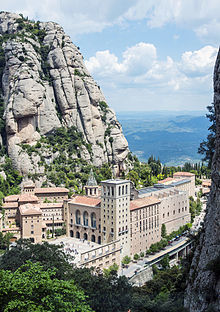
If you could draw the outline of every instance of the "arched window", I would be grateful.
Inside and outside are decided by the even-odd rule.
[[[73,230],[70,230],[70,237],[71,237],[75,236],[73,234]]]
[[[80,236],[80,234],[77,230],[76,234],[76,238],[78,238],[79,240]]]
[[[81,224],[81,218],[80,211],[78,210],[76,210],[75,216],[76,220],[76,224]]]
[[[124,184],[122,187],[122,195],[124,195]]]
[[[88,237],[87,233],[86,234],[85,232],[83,237],[86,241],[88,238]]]
[[[91,241],[94,242],[95,242],[95,237],[94,233],[91,237]]]
[[[83,224],[84,226],[88,226],[88,213],[86,210],[83,214]]]
[[[121,194],[121,186],[119,186],[119,197]]]
[[[96,215],[93,211],[93,213],[91,213],[91,227],[96,228]]]
[[[128,194],[128,185],[126,185],[126,194]]]

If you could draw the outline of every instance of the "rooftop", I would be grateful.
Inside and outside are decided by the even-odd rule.
[[[134,200],[130,202],[130,210],[133,210],[138,209],[143,207],[152,205],[157,204],[159,204],[161,201],[155,197],[151,196],[147,197],[145,197]]]
[[[18,206],[18,202],[17,201],[15,202],[7,202],[3,203],[3,208],[17,208]]]
[[[105,180],[100,182],[102,183],[117,184],[115,185],[125,183],[130,183],[130,180],[116,179],[108,179],[110,180]]]
[[[177,172],[173,174],[174,178],[176,176],[189,176],[190,177],[195,176],[195,174],[188,172]]]
[[[39,205],[38,204],[34,205],[29,203],[22,205],[19,207],[20,214],[23,215],[41,215],[42,213],[42,212]]]
[[[101,200],[99,197],[92,197],[76,195],[72,199],[69,203],[73,203],[78,204],[89,206],[98,207],[100,206]]]
[[[49,187],[47,188],[36,188],[34,192],[35,192],[35,194],[56,193],[69,193],[69,189],[62,187]]]
[[[37,196],[30,194],[25,193],[20,195],[19,196],[18,201],[21,202],[38,202],[38,200]]]
[[[18,199],[19,195],[8,195],[10,196],[6,196],[4,199],[5,202],[13,202],[18,201]]]

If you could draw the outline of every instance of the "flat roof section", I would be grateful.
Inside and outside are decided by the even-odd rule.
[[[126,183],[130,183],[130,180],[127,180],[123,179],[125,180],[121,179],[109,179],[107,180],[101,181],[101,185],[103,183],[113,184],[116,185]]]

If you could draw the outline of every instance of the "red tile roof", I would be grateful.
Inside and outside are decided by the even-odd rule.
[[[18,206],[18,202],[7,202],[3,203],[3,208],[17,208]]]
[[[8,195],[10,196],[6,196],[4,199],[5,202],[16,202],[18,199],[19,195]]]
[[[131,201],[130,204],[130,210],[133,210],[145,207],[146,206],[154,205],[155,204],[159,204],[161,201],[155,197],[151,196],[147,197],[141,198]]]
[[[68,193],[69,191],[69,189],[62,187],[50,187],[46,188],[37,188],[34,190],[35,194],[43,194],[47,193],[45,194],[52,193]]]
[[[20,195],[19,196],[19,200],[17,201],[22,202],[38,202],[38,200],[37,196],[25,193]]]
[[[42,213],[41,209],[40,211],[40,206],[36,204],[37,205],[35,205],[28,203],[27,204],[21,205],[19,208],[20,214],[23,215],[41,215]]]
[[[95,207],[100,206],[101,200],[99,197],[91,197],[76,195],[78,196],[74,196],[72,200],[69,202],[72,203],[80,204],[84,205],[91,206]]]
[[[195,176],[195,174],[188,172],[177,172],[173,174],[174,177],[181,176],[189,176],[190,177]]]

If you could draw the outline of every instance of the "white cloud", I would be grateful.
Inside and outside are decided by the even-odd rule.
[[[135,5],[131,6],[121,18],[122,19],[134,21],[146,19],[147,21],[147,25],[152,28],[161,27],[169,23],[173,23],[182,27],[193,29],[198,37],[209,43],[219,43],[220,35],[219,36],[220,12],[220,4],[219,0],[165,0],[147,0],[138,0]],[[213,41],[209,41],[211,37]]]
[[[34,19],[38,19],[46,21],[51,20],[58,22],[64,27],[66,31],[70,33],[73,38],[77,35],[85,33],[99,32],[107,27],[129,21],[136,21],[146,19],[147,25],[151,27],[161,27],[169,23],[180,25],[184,28],[192,28],[198,36],[206,42],[212,37],[213,41],[208,43],[218,43],[220,37],[219,33],[220,13],[220,4],[219,0],[149,0],[131,0],[127,1],[109,0],[88,0],[84,1],[80,0],[46,0],[42,1],[28,0],[0,0],[1,9],[24,14]]]
[[[145,72],[151,67],[153,63],[157,56],[156,53],[156,49],[154,45],[148,43],[140,42],[134,46],[130,47],[123,52],[122,57],[123,58],[122,62],[119,62],[117,57],[113,54],[108,51],[110,50],[100,51],[96,52],[96,56],[90,57],[88,61],[85,61],[86,66],[90,72],[95,73],[103,77],[110,76],[117,74],[135,76]]]
[[[212,75],[217,49],[211,46],[206,46],[196,51],[187,51],[182,54],[179,61],[175,62],[169,55],[166,60],[162,61],[157,58],[156,47],[150,44],[141,42],[132,47],[129,47],[126,51],[122,53],[122,62],[120,62],[116,56],[108,51],[99,51],[85,63],[91,73],[106,87],[112,88],[112,80],[115,86],[120,89],[134,88],[141,88],[151,90],[152,93],[180,93],[182,94],[191,92],[192,94],[201,93],[209,93],[212,87]]]
[[[206,46],[196,51],[188,51],[182,54],[180,67],[185,73],[190,75],[191,74],[199,76],[202,74],[204,75],[205,74],[210,73],[210,69],[213,69],[214,64],[216,57],[216,56],[218,49],[211,46]]]

